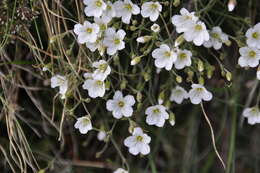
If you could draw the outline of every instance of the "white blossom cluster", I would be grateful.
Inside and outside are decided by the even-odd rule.
[[[258,66],[258,69],[256,75],[257,79],[260,80],[260,69],[259,65],[260,55],[260,23],[257,23],[256,25],[251,28],[248,29],[245,35],[246,37],[246,41],[247,45],[239,49],[240,56],[238,60],[238,64],[242,67],[249,68],[253,68]],[[250,125],[253,125],[257,123],[260,123],[260,114],[259,110],[257,106],[249,108],[245,108],[243,112],[243,116],[247,118]]]
[[[238,64],[242,67],[251,67],[253,68],[258,66],[259,65],[260,55],[260,23],[257,24],[251,28],[248,29],[245,35],[246,37],[246,41],[247,45],[239,49],[240,56],[238,60]],[[258,71],[257,73],[257,77],[260,81],[260,76]]]
[[[105,96],[107,79],[113,69],[112,63],[113,59],[105,60],[105,57],[115,56],[121,50],[125,49],[126,45],[126,32],[122,29],[115,29],[111,24],[114,18],[119,18],[123,24],[130,24],[132,17],[140,14],[144,18],[148,18],[151,22],[155,22],[159,17],[163,7],[160,2],[154,1],[144,2],[140,7],[130,0],[119,0],[114,2],[99,0],[84,0],[85,7],[84,11],[89,20],[75,25],[73,30],[77,37],[77,42],[84,45],[92,52],[98,51],[102,59],[92,62],[91,72],[84,73],[84,81],[82,88],[88,91],[88,96],[93,99]],[[229,43],[229,38],[218,25],[208,30],[205,25],[194,12],[190,12],[186,9],[182,8],[179,15],[174,15],[171,19],[172,24],[174,25],[177,33],[182,34],[179,38],[183,38],[188,44],[193,44],[196,46],[203,46],[207,48],[213,48],[218,51],[223,45]],[[160,41],[159,46],[151,51],[151,56],[154,60],[155,67],[159,70],[164,69],[168,72],[172,70],[181,70],[191,66],[193,61],[193,55],[191,50],[186,47],[182,49],[176,38],[175,45],[169,42]],[[137,97],[129,94],[123,94],[127,91],[118,90],[114,90],[113,97],[106,101],[106,108],[116,120],[125,119],[130,121],[135,113]],[[239,65],[243,67],[255,67],[259,64],[260,54],[260,24],[257,24],[246,32],[247,40],[247,46],[240,48],[240,52]],[[192,104],[199,104],[203,102],[212,100],[213,96],[211,92],[206,89],[205,86],[199,82],[191,84],[189,91],[177,84],[171,91],[169,100],[177,104],[181,104],[185,99],[189,99]],[[140,125],[135,125],[129,137],[125,138],[124,144],[132,155],[146,155],[150,153],[150,146],[151,138],[145,130],[140,127]],[[170,112],[169,107],[163,104],[163,99],[157,103],[151,104],[144,109],[145,121],[147,125],[159,127],[163,127],[167,119],[171,125],[175,125],[175,118]],[[66,93],[68,89],[69,81],[66,76],[54,75],[51,79],[51,88],[59,87],[59,92],[62,96],[62,99],[66,98]],[[74,126],[82,134],[88,133],[88,131],[93,129],[90,115],[78,118]],[[243,116],[247,117],[249,124],[260,123],[259,109],[255,108],[248,108],[243,112]],[[144,44],[153,39],[153,35],[144,35],[137,38],[136,43]],[[98,134],[98,140],[103,141],[109,138],[108,133],[104,130],[100,130]],[[150,29],[156,36],[160,31],[160,25],[153,23]],[[139,63],[141,57],[131,60],[131,65],[135,65]],[[114,173],[127,173],[129,172],[119,167]]]

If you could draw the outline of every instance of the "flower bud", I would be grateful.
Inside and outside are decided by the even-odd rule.
[[[162,104],[165,98],[165,93],[163,92],[162,91],[159,95],[158,100],[158,104]]]
[[[176,125],[175,124],[175,114],[171,112],[170,111],[169,118],[169,122],[171,125],[172,126]]]
[[[204,71],[204,65],[202,61],[200,60],[199,59],[197,66],[198,64],[198,71],[200,72]]]
[[[198,80],[199,82],[199,84],[204,85],[205,81],[203,77],[201,75]]]
[[[129,128],[128,129],[129,133],[131,133],[132,134],[134,130],[135,127],[137,127],[137,125],[133,120],[129,120]]]
[[[137,102],[141,102],[142,100],[142,93],[140,92],[138,92],[136,97],[137,101]]]
[[[228,70],[226,73],[226,79],[229,81],[231,81],[232,77],[232,75]]]
[[[120,85],[120,89],[122,90],[125,89],[128,82],[125,80],[123,80]]]
[[[151,30],[156,33],[160,31],[160,26],[157,24],[155,23],[151,26]]]
[[[178,83],[182,83],[182,77],[178,75],[177,77],[176,75],[176,80]]]
[[[184,39],[183,34],[179,36],[175,41],[174,46],[177,47],[183,43],[184,41]]]
[[[228,5],[228,11],[231,11],[229,12],[233,11],[237,3],[236,0],[229,0]]]
[[[110,88],[110,81],[106,80],[105,85],[106,90],[109,90]]]
[[[180,2],[180,0],[174,0],[173,5],[175,7],[179,6]]]
[[[135,40],[139,43],[144,43],[149,42],[152,38],[152,36],[141,36],[143,37],[139,37]]]
[[[131,65],[133,66],[137,64],[141,61],[141,56],[140,56],[133,58],[131,61]]]

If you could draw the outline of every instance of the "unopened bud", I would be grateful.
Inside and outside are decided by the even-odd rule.
[[[123,80],[120,85],[120,89],[122,90],[126,88],[127,82],[126,80]]]
[[[169,118],[169,122],[171,125],[172,126],[176,125],[175,124],[175,114],[171,112],[170,113]]]
[[[162,104],[165,98],[165,94],[166,93],[162,92],[159,94],[158,103],[158,104]]]
[[[175,7],[179,6],[180,2],[180,0],[174,0],[173,5]]]
[[[133,66],[137,64],[141,61],[141,56],[140,56],[133,58],[131,61],[131,65]]]
[[[137,102],[141,102],[142,100],[142,96],[141,92],[138,92],[136,97],[137,101]]]
[[[177,77],[176,75],[176,80],[178,83],[182,83],[182,77],[178,75]]]
[[[174,46],[177,47],[183,43],[184,41],[184,39],[183,34],[179,36],[175,41]]]
[[[106,90],[109,90],[110,88],[110,81],[106,80],[105,85]]]
[[[236,0],[229,0],[228,5],[228,11],[231,11],[229,12],[233,11],[237,3]]]
[[[141,36],[143,37],[139,37],[135,40],[139,43],[144,43],[149,42],[152,38],[152,36]]]
[[[205,81],[203,77],[201,75],[198,80],[199,82],[199,84],[204,85]]]
[[[155,23],[155,25],[154,23],[151,27],[151,30],[156,33],[160,31],[160,26],[159,25]]]
[[[229,81],[231,81],[232,77],[232,75],[228,70],[226,74],[226,79]]]
[[[226,46],[230,46],[231,44],[231,42],[232,41],[228,40],[225,42],[224,43]]]
[[[134,31],[138,28],[135,26],[130,26],[130,30],[133,31]]]
[[[202,61],[200,59],[198,62],[198,71],[200,72],[204,71],[204,65]]]
[[[129,120],[129,124],[130,122],[128,130],[130,134],[131,133],[132,134],[134,130],[135,127],[137,127],[137,125],[133,120]]]

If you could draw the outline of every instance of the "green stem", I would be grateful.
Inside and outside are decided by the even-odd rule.
[[[235,147],[236,133],[236,129],[237,113],[237,109],[234,105],[232,112],[231,132],[231,136],[229,146],[228,158],[227,162],[227,166],[226,173],[230,173],[231,171],[232,164],[234,160],[235,156],[234,158],[235,152]],[[235,100],[237,100],[236,98]]]

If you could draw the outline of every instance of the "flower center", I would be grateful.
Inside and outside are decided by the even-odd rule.
[[[103,82],[101,80],[97,80],[96,83],[96,85],[101,86],[103,85]]]
[[[102,5],[102,1],[100,0],[96,1],[95,3],[97,7],[101,7]]]
[[[185,21],[186,20],[188,20],[192,19],[192,17],[188,15],[184,16]]]
[[[127,4],[126,3],[124,7],[129,11],[133,10],[132,9],[132,5],[128,3]]]
[[[119,43],[120,45],[120,39],[116,38],[115,40],[114,38],[114,44],[118,45]]]
[[[197,31],[201,31],[202,30],[202,26],[198,24],[195,25],[195,30]]]
[[[254,32],[252,35],[252,36],[254,39],[258,39],[259,37],[259,36],[258,32]]]
[[[124,108],[125,103],[123,101],[119,101],[118,104],[118,106],[122,108],[123,106]]]
[[[257,107],[253,107],[251,110],[252,113],[251,116],[259,116],[258,111],[259,113],[259,109]]]
[[[249,52],[249,56],[253,58],[256,56],[256,52],[252,50],[250,51]]]
[[[185,53],[181,53],[180,52],[179,57],[181,60],[186,59],[187,55]]]
[[[101,24],[100,26],[100,30],[104,31],[105,29],[106,31],[106,25],[105,24]]]
[[[90,34],[91,32],[92,34],[93,29],[92,28],[88,28],[87,27],[86,32]]]
[[[203,92],[203,88],[196,88],[197,92]]]
[[[58,78],[57,83],[59,86],[63,85],[65,82],[66,81],[60,78]]]
[[[153,3],[152,5],[151,3],[151,8],[152,10],[156,10],[158,8],[157,4]]]
[[[82,122],[86,127],[89,123],[90,122],[88,118],[85,118]]]
[[[153,110],[153,113],[158,114],[156,113],[160,113],[160,110],[157,108]]]
[[[217,33],[212,33],[212,35],[211,36],[216,39],[220,38],[219,37],[219,34]]]
[[[179,96],[182,94],[182,90],[178,89],[175,91],[175,93],[178,97]]]
[[[100,64],[98,69],[102,71],[105,71],[107,68],[107,64],[103,63],[105,64]]]
[[[141,142],[143,141],[143,137],[141,136],[137,136],[136,139],[136,141]]]
[[[165,57],[169,58],[171,56],[171,52],[169,51],[165,51],[164,54]]]
[[[107,5],[107,9],[110,10],[112,9],[112,6],[111,5]]]

